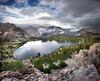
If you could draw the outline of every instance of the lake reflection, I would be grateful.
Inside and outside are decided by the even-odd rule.
[[[59,43],[55,41],[49,41],[45,42],[39,41],[31,41],[24,44],[24,45],[20,47],[15,50],[13,55],[15,59],[25,59],[30,57],[37,56],[39,53],[41,56],[49,54],[53,52],[62,46],[68,46],[72,44],[68,42],[60,43]]]

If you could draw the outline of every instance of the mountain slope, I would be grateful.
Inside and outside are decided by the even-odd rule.
[[[17,41],[25,41],[29,39],[30,37],[25,31],[20,28],[16,27],[14,24],[6,23],[0,23],[0,39],[3,40]]]
[[[93,27],[89,27],[87,28],[83,28],[78,31],[76,35],[77,36],[82,36],[95,35],[100,35],[100,29],[98,28]]]

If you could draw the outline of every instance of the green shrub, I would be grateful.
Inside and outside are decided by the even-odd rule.
[[[60,63],[57,67],[54,63],[53,65],[53,61],[47,62],[49,63],[45,62],[44,63],[42,62],[41,62],[37,61],[39,62],[35,61],[33,64],[35,65],[35,68],[37,68],[41,71],[45,73],[51,73],[51,70],[54,70],[63,68],[67,66],[67,64],[65,62],[61,61],[60,62]],[[49,64],[49,67],[45,69],[43,68],[43,64],[45,63]]]
[[[58,69],[63,68],[69,66],[64,62],[63,61],[59,64]]]
[[[25,68],[25,65],[20,61],[11,61],[4,63],[2,67],[2,70],[5,70],[3,71],[7,70],[12,71],[21,70]]]

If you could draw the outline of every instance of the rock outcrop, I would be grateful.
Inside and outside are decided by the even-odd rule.
[[[100,81],[100,76],[97,71],[94,65],[90,64],[92,65],[88,65],[84,67],[85,66],[79,66],[81,67],[74,68],[74,71],[73,69],[71,73],[67,73],[62,77],[61,77],[59,81]]]
[[[90,52],[96,54],[100,54],[100,43],[96,43],[91,46],[90,47]]]
[[[69,69],[70,67],[71,71],[70,73],[65,72],[67,73],[62,77],[59,78],[61,78],[60,81],[100,81],[100,73],[99,75],[100,71],[100,43],[97,43],[95,44],[89,47],[91,48],[88,50],[84,49],[86,50],[80,50],[78,54],[73,55],[71,59],[69,61],[68,59],[65,61],[68,65],[69,66],[65,69]]]
[[[20,71],[14,72],[10,72],[8,71],[0,73],[0,77],[1,81],[100,81],[100,43],[95,43],[97,44],[92,45],[89,50],[85,49],[84,50],[80,50],[78,54],[75,54],[71,56],[73,57],[66,60],[65,59],[65,63],[69,66],[63,69],[57,70],[52,70],[51,74],[45,74],[41,72],[40,72],[33,67],[33,66],[28,68],[25,70],[18,72]]]

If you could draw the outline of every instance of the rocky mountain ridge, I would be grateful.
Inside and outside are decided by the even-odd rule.
[[[65,34],[67,36],[73,36],[74,34],[74,32],[70,32],[70,29],[64,29],[60,27],[50,26],[48,27],[32,27],[24,28],[25,31],[29,34],[34,37],[47,37],[53,35],[61,34]]]
[[[100,35],[100,28],[90,27],[86,28],[88,27],[84,28],[83,28],[78,31],[76,35],[77,36],[83,36],[92,35],[95,34],[93,35],[98,34]]]
[[[44,27],[42,26],[36,27],[32,26],[23,28],[25,27],[20,28],[15,26],[17,25],[15,25],[10,23],[0,23],[0,37],[12,39],[16,39],[17,38],[19,40],[23,40],[24,38],[37,37],[48,37],[53,35],[62,34],[68,36],[85,36],[95,34],[99,34],[100,36],[100,28],[90,27],[86,28],[82,28],[78,31],[74,32],[69,31],[72,29],[64,29],[60,27],[52,26]]]
[[[0,23],[0,39],[3,40],[17,41],[24,41],[30,38],[31,36],[26,33],[25,31],[20,28],[16,27],[14,24],[6,23]]]

